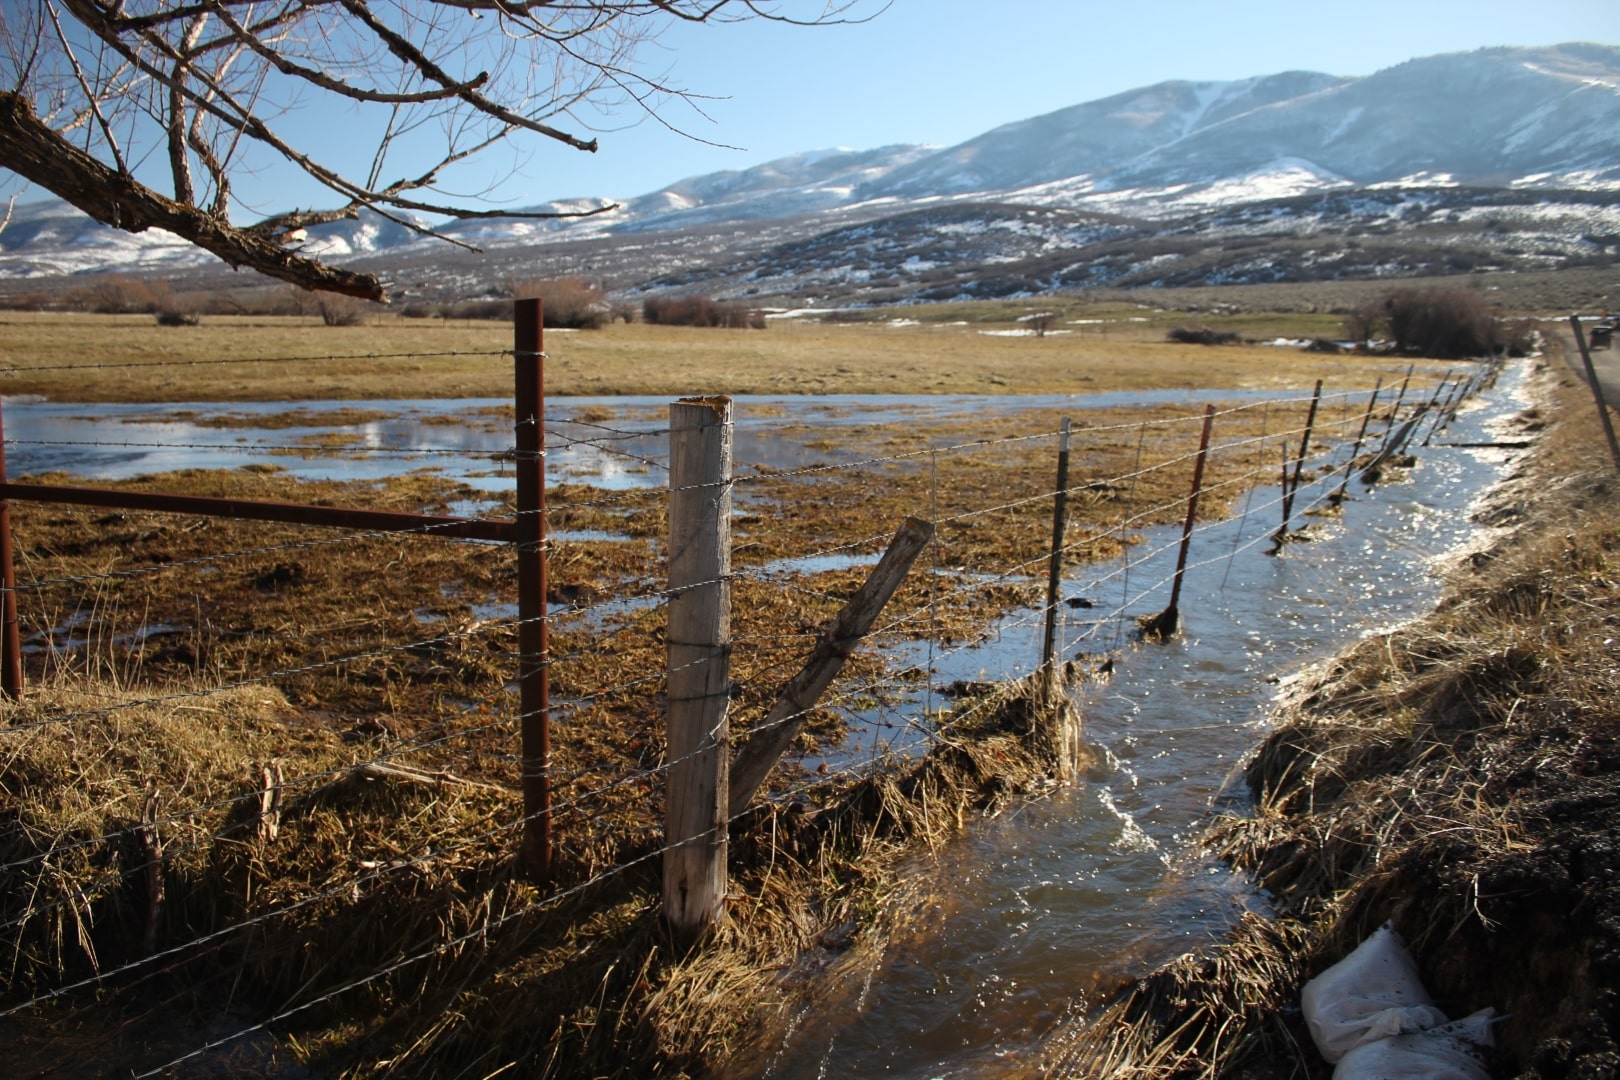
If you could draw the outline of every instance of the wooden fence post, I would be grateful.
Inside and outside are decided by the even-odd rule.
[[[9,499],[0,499],[0,687],[8,700],[15,702],[22,700],[23,686],[20,653],[20,630],[15,588],[15,580]],[[3,428],[3,417],[0,417],[0,485],[7,480]]]
[[[1169,605],[1161,613],[1141,623],[1141,635],[1144,640],[1165,640],[1175,635],[1179,626],[1179,599],[1193,532],[1215,409],[1214,404],[1206,405],[1199,449],[1196,458],[1192,484]]]
[[[726,396],[680,400],[670,406],[668,678],[666,844],[663,861],[663,912],[672,930],[684,941],[694,941],[722,915],[727,885],[729,786],[727,754],[729,697],[732,402]]]
[[[552,855],[552,816],[550,782],[549,677],[545,511],[543,340],[541,302],[535,298],[515,301],[514,364],[516,507],[515,527],[518,588],[519,696],[521,744],[521,782],[524,806],[524,822],[519,857],[525,874],[533,881],[544,881],[550,874]]]
[[[1057,471],[1057,483],[1054,504],[1053,529],[1046,602],[1046,618],[1041,662],[1043,667],[1050,667],[1054,661],[1058,608],[1058,596],[1062,573],[1064,540],[1066,532],[1066,511],[1070,454],[1071,420],[1065,416],[1060,425]]]
[[[934,534],[934,525],[916,518],[907,518],[866,580],[818,637],[817,643],[802,668],[781,688],[770,712],[756,724],[745,743],[734,754],[729,769],[729,819],[741,816],[782,755],[790,748],[811,710],[850,657],[859,641],[866,635]]]
[[[1620,446],[1617,442],[1603,392],[1598,380],[1583,330],[1579,322],[1579,316],[1572,314],[1570,320],[1573,332],[1582,358],[1590,388],[1594,398],[1616,469],[1620,472]]]

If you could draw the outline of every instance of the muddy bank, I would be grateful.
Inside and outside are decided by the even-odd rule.
[[[1620,1009],[1613,990],[1620,982],[1620,769],[1620,510],[1616,483],[1586,391],[1556,361],[1540,375],[1543,404],[1519,420],[1542,441],[1520,472],[1478,511],[1482,523],[1510,528],[1452,570],[1447,595],[1432,616],[1361,642],[1300,680],[1281,709],[1275,728],[1241,776],[1256,802],[1253,814],[1217,819],[1205,838],[1209,849],[1252,875],[1272,903],[1273,918],[1248,917],[1216,948],[1182,957],[1120,991],[1101,1015],[1057,1039],[1047,1075],[1328,1077],[1298,1012],[1299,988],[1388,919],[1407,938],[1435,1002],[1454,1018],[1490,1005],[1510,1017],[1496,1028],[1493,1075],[1537,1078],[1612,1076],[1619,1067]]]

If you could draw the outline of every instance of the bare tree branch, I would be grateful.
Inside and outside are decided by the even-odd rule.
[[[0,155],[12,171],[52,191],[97,220],[134,233],[155,227],[181,235],[235,267],[247,266],[269,276],[310,288],[336,292],[381,302],[385,299],[384,284],[374,276],[329,267],[292,253],[277,244],[231,226],[217,216],[170,200],[122,173],[113,170],[66,141],[39,122],[28,102],[14,92],[0,92]]]
[[[633,110],[677,130],[659,112],[672,101],[695,104],[698,97],[637,64],[637,51],[673,23],[725,23],[756,19],[803,25],[857,21],[855,5],[885,7],[882,0],[211,0],[8,0],[0,35],[0,133],[0,166],[53,192],[99,220],[132,232],[160,226],[227,260],[299,285],[382,300],[384,285],[372,276],[334,269],[282,246],[294,230],[374,212],[417,233],[460,244],[433,223],[447,219],[576,217],[607,212],[611,205],[581,213],[502,211],[476,205],[502,181],[499,176],[472,194],[448,195],[440,178],[498,143],[537,135],[575,150],[595,151],[598,142],[559,127],[583,107]],[[331,205],[280,210],[249,224],[232,223],[234,178],[265,165],[266,156],[297,169],[331,195]],[[297,111],[340,102],[365,142],[317,157]]]

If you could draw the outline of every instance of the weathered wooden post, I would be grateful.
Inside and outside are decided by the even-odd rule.
[[[1214,404],[1206,405],[1199,449],[1196,458],[1192,484],[1169,605],[1161,613],[1141,623],[1141,632],[1144,640],[1166,640],[1175,635],[1179,626],[1179,599],[1193,532],[1215,409]]]
[[[1330,499],[1336,505],[1342,504],[1346,496],[1347,487],[1368,428],[1381,390],[1382,379],[1380,375],[1375,384],[1375,388],[1370,398],[1349,459],[1346,464],[1343,478],[1339,487]]]
[[[1061,420],[1058,449],[1057,480],[1054,504],[1053,529],[1046,600],[1046,618],[1041,662],[1043,667],[1050,667],[1054,660],[1058,611],[1058,595],[1061,584],[1064,542],[1066,531],[1066,510],[1070,453],[1071,421],[1066,417]]]
[[[1309,444],[1320,400],[1323,383],[1319,378],[1316,383],[1300,445],[1299,453],[1294,466],[1291,481],[1285,485],[1282,510],[1282,522],[1273,542],[1279,547],[1284,543],[1291,520],[1292,506],[1301,480],[1303,465],[1307,456]]]
[[[803,667],[781,688],[770,712],[754,726],[746,742],[737,749],[729,768],[729,818],[734,819],[745,812],[756,791],[762,786],[777,762],[792,745],[812,709],[869,630],[935,532],[932,523],[908,517],[864,583],[823,630]]]
[[[525,814],[519,853],[524,872],[534,882],[548,878],[552,860],[552,816],[550,782],[549,681],[545,515],[543,311],[539,299],[519,299],[514,304],[514,370],[516,506],[515,528],[518,588],[519,696],[521,744],[521,783]]]
[[[730,525],[732,494],[732,403],[728,397],[683,399],[670,406],[670,447],[667,773],[666,782],[666,844],[663,863],[663,912],[673,932],[690,943],[722,916],[727,884],[729,782],[727,762],[730,640]]]
[[[1583,330],[1580,324],[1578,315],[1572,314],[1570,320],[1572,328],[1583,362],[1588,382],[1601,420],[1616,469],[1620,472],[1620,446],[1617,442],[1603,391],[1598,380]],[[6,564],[9,571],[9,556]]]
[[[10,515],[10,499],[0,499],[0,687],[8,700],[15,702],[21,700],[23,685],[20,655],[20,630],[15,588],[15,578]],[[0,417],[0,485],[7,480],[3,428],[3,417]]]

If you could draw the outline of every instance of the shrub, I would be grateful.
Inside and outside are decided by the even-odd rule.
[[[560,278],[510,284],[509,291],[514,299],[538,298],[542,304],[542,319],[544,328],[583,329],[599,329],[610,323],[613,310],[600,286],[588,283],[581,278]]]
[[[157,324],[161,326],[173,327],[196,326],[200,324],[200,313],[194,309],[177,306],[166,306],[155,313]]]
[[[1494,311],[1480,295],[1470,290],[1432,287],[1403,287],[1392,290],[1384,299],[1385,319],[1397,353],[1412,353],[1435,358],[1463,358],[1483,355],[1496,351],[1496,320]]]
[[[1377,336],[1379,329],[1383,323],[1384,311],[1383,298],[1368,298],[1359,301],[1344,313],[1343,330],[1344,336],[1349,340],[1357,342],[1366,342]]]
[[[73,307],[99,314],[153,314],[167,301],[172,298],[172,291],[166,283],[150,283],[123,275],[98,275],[90,283],[69,293],[69,301]]]
[[[1197,328],[1177,327],[1170,330],[1167,335],[1170,341],[1181,343],[1209,345],[1237,344],[1241,339],[1237,333],[1228,331],[1218,331],[1208,328]]]
[[[363,324],[369,312],[369,302],[355,297],[324,292],[312,293],[312,304],[326,326],[333,327],[357,326]]]
[[[742,328],[765,329],[767,325],[763,311],[740,303],[716,301],[708,297],[695,295],[682,297],[648,297],[642,302],[643,321],[653,324],[719,328]]]

